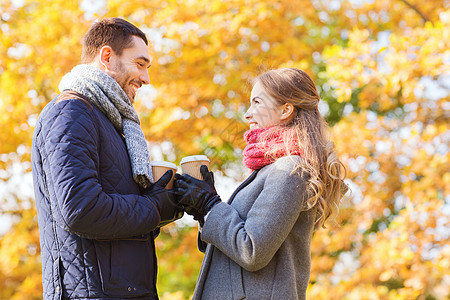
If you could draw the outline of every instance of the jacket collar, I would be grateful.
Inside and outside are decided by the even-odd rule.
[[[235,197],[237,193],[249,184],[256,176],[260,169],[256,170],[254,170],[238,187],[233,193],[227,202],[229,204],[231,204]]]

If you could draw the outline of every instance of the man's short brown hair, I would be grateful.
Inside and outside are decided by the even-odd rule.
[[[117,55],[121,55],[124,49],[128,48],[133,46],[132,36],[136,36],[142,38],[147,46],[149,44],[144,33],[134,25],[120,18],[105,18],[93,24],[83,38],[82,61],[84,63],[89,63],[93,61],[101,48],[104,46],[110,46]]]

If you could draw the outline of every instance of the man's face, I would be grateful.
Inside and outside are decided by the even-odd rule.
[[[148,52],[148,47],[142,39],[136,36],[132,36],[133,42],[133,46],[123,50],[122,54],[119,56],[115,54],[111,56],[111,67],[105,72],[116,80],[122,88],[132,103],[134,102],[137,90],[144,84],[149,84],[149,78],[148,69],[150,66],[150,58]]]

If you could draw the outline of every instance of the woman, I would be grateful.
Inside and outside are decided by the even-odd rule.
[[[313,81],[305,72],[294,68],[288,68],[269,71],[259,76],[256,80],[251,93],[250,107],[244,116],[251,128],[243,135],[247,145],[244,151],[243,164],[252,170],[251,174],[236,190],[227,203],[222,202],[215,191],[212,176],[204,165],[202,171],[205,181],[196,180],[188,175],[177,176],[176,187],[179,203],[192,211],[198,211],[205,219],[199,238],[208,244],[193,299],[304,299],[310,275],[310,245],[314,229],[324,225],[325,221],[336,214],[340,200],[346,189],[343,180],[345,169],[334,152],[333,145],[326,136],[327,125],[318,110],[319,97]]]

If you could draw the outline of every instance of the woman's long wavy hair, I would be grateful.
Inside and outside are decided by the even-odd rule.
[[[295,109],[293,119],[288,123],[273,127],[261,136],[261,140],[270,139],[273,134],[281,135],[285,150],[289,154],[292,150],[292,145],[300,145],[303,160],[294,171],[305,172],[309,175],[307,188],[310,196],[306,203],[308,209],[315,207],[317,208],[316,228],[325,226],[325,220],[334,221],[338,213],[341,200],[349,188],[343,183],[346,173],[346,168],[338,158],[334,148],[334,143],[328,138],[329,126],[319,112],[318,107],[320,97],[313,81],[304,71],[294,68],[283,68],[266,72],[255,79],[261,83],[265,91],[269,95],[281,105],[288,103],[292,104]],[[276,159],[280,149],[271,148],[266,154],[269,158]]]

